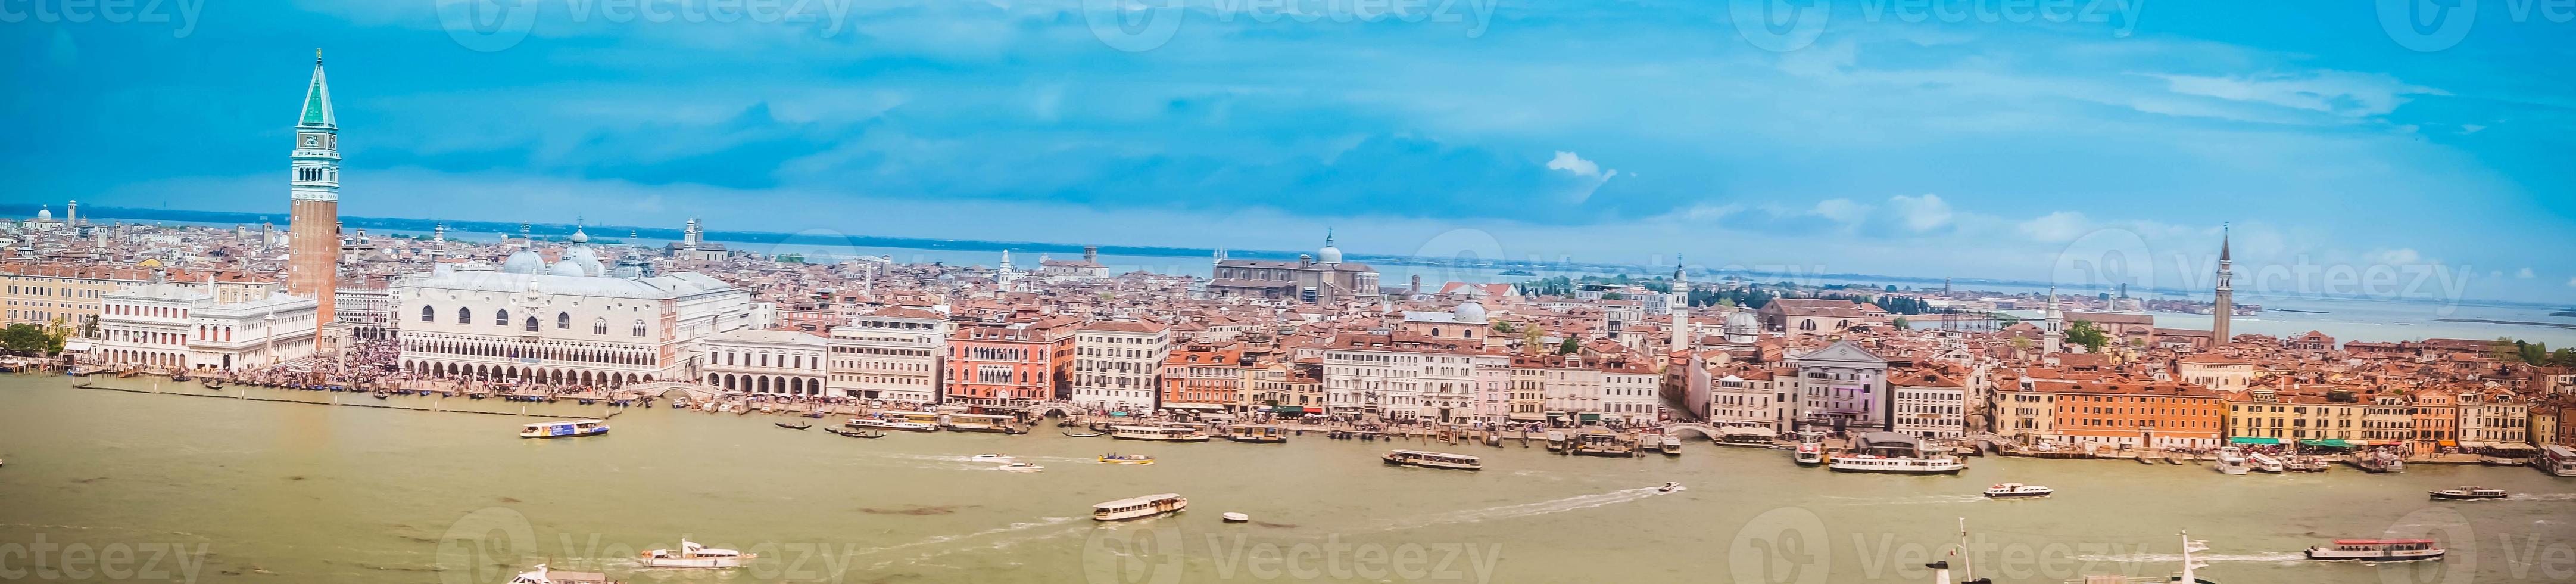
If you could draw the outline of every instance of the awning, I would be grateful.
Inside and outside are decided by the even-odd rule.
[[[1586,412],[1580,414],[1580,419],[1584,421],[1599,421],[1602,417],[1601,413]]]
[[[2260,437],[2235,437],[2230,439],[2230,443],[2237,444],[2277,445],[2282,443],[2282,440],[2278,438]]]
[[[1304,413],[1309,409],[1298,406],[1282,405],[1272,406],[1272,410],[1277,413],[1294,414]]]
[[[2457,447],[2458,445],[2456,441],[2450,440],[2441,440],[2436,443],[2443,447]]]
[[[1324,413],[1324,409],[1317,407],[1304,407],[1303,409],[1304,413],[1315,414]]]
[[[2487,443],[2476,441],[2461,441],[2458,445],[2468,448],[2483,448],[2487,446]]]
[[[2305,439],[2297,441],[2299,444],[2313,446],[2344,448],[2361,446],[2361,444],[2354,443],[2343,439]]]

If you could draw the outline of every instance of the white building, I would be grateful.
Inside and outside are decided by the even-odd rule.
[[[730,392],[815,397],[826,396],[826,339],[796,331],[749,329],[745,328],[720,332],[707,336],[701,345],[704,365],[699,375],[700,383]]]
[[[767,326],[755,316],[749,293],[694,271],[641,278],[534,273],[544,264],[533,252],[521,251],[504,263],[505,271],[442,271],[408,277],[394,284],[395,321],[401,330],[399,362],[405,371],[427,375],[488,379],[532,380],[573,385],[613,385],[661,380],[699,380],[703,364],[694,345],[717,332]]]
[[[1166,326],[1150,322],[1121,320],[1088,323],[1078,328],[1073,361],[1070,396],[1073,402],[1094,408],[1148,410],[1156,408],[1160,397],[1162,364],[1169,357],[1171,337]]]
[[[315,349],[316,299],[275,293],[262,298],[226,302],[202,287],[165,282],[108,292],[102,299],[97,355],[101,363],[112,365],[135,365],[174,370],[231,370],[268,365],[313,355]]]
[[[1967,385],[1964,381],[1930,371],[1910,372],[1890,381],[1892,402],[1892,431],[1924,438],[1956,438],[1965,434],[1964,414],[1968,397]]]
[[[1738,427],[1759,428],[1775,434],[1783,430],[1785,420],[1774,405],[1779,396],[1775,388],[1773,377],[1766,371],[1754,370],[1740,375],[1732,374],[1718,378],[1713,384],[1710,422],[1721,427]]]
[[[1597,364],[1600,374],[1601,410],[1605,419],[1614,419],[1631,426],[1655,423],[1664,415],[1660,394],[1662,376],[1645,365],[1628,359],[1613,358]]]
[[[1483,352],[1476,341],[1367,334],[1342,334],[1331,339],[1319,350],[1323,361],[1322,382],[1329,413],[1378,416],[1387,419],[1413,419],[1444,423],[1462,423],[1477,417],[1480,398],[1498,393],[1509,378],[1508,356]]]
[[[832,328],[827,343],[830,351],[827,386],[836,396],[927,403],[937,401],[942,381],[942,356],[948,352],[948,339],[954,327],[935,313],[916,309],[888,308],[854,318],[849,325]]]
[[[1842,341],[1792,359],[1796,366],[1799,399],[1796,421],[1800,428],[1857,432],[1887,429],[1886,408],[1886,360],[1850,341]]]

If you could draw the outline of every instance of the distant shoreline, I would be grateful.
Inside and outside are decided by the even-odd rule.
[[[2454,322],[2513,325],[2547,327],[2569,329],[2576,329],[2576,324],[2562,323],[2484,319],[2439,318],[2434,320],[2445,322]]]

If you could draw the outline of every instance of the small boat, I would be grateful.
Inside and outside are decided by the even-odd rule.
[[[1123,455],[1115,453],[1111,453],[1098,456],[1098,462],[1117,464],[1142,464],[1149,465],[1155,462],[1155,457],[1144,455]]]
[[[1565,433],[1558,431],[1550,431],[1546,433],[1546,447],[1548,451],[1554,452],[1567,450],[1568,445],[1568,437]]]
[[[2230,446],[2221,448],[2218,453],[2218,470],[2224,474],[2233,475],[2245,475],[2251,470],[2250,461],[2239,448]]]
[[[1981,493],[1985,498],[1998,499],[2031,498],[2044,498],[2053,495],[2053,489],[2044,486],[2030,485],[2019,483],[2002,483],[1990,486]]]
[[[1818,442],[1800,442],[1797,446],[1792,459],[1800,466],[1817,466],[1824,463],[1823,446]]]
[[[2266,454],[2256,453],[2248,456],[2249,464],[2253,470],[2268,473],[2281,473],[2286,471],[2287,465],[2278,458]]]
[[[1084,433],[1066,432],[1062,432],[1063,435],[1069,437],[1083,438],[1104,436],[1108,434],[1107,432],[1090,432]]]
[[[2446,552],[2432,540],[2422,539],[2338,539],[2327,545],[2309,547],[2305,553],[2309,559],[2320,560],[2404,561],[2438,559]]]
[[[2471,486],[2462,486],[2452,489],[2429,491],[2430,498],[2438,500],[2482,500],[2503,499],[2509,497],[2509,493],[2501,489],[2488,488]]]
[[[998,466],[1000,470],[1016,472],[1038,472],[1044,470],[1043,466],[1031,463],[1019,462],[1014,462]]]
[[[818,409],[816,410],[810,411],[802,415],[803,417],[820,419],[829,415],[827,412]]]
[[[1227,523],[1242,523],[1251,521],[1247,514],[1230,512],[1221,515],[1221,518]]]
[[[781,422],[772,423],[779,428],[798,430],[804,430],[812,428],[811,424],[802,422],[792,425]]]
[[[884,432],[870,431],[848,431],[835,429],[826,427],[825,431],[834,434],[846,437],[857,438],[881,438],[885,436]]]
[[[886,420],[882,419],[861,417],[848,419],[844,425],[854,428],[863,428],[925,432],[936,431],[937,427],[931,424],[918,422]]]
[[[1657,492],[1672,492],[1681,488],[1680,483],[1668,481],[1657,488]]]
[[[1681,450],[1683,445],[1681,439],[1675,436],[1668,435],[1661,437],[1659,443],[1661,454],[1676,456],[1681,454]]]
[[[1002,454],[988,454],[979,454],[969,457],[969,461],[976,462],[1001,462],[1005,463],[1013,461],[1012,457]]]
[[[729,549],[707,548],[683,538],[680,550],[659,549],[642,552],[638,557],[646,567],[659,568],[726,568],[739,567],[744,560],[756,558],[758,554],[748,554]]]
[[[601,435],[607,433],[610,429],[603,419],[577,419],[527,423],[519,435],[524,438],[550,438],[573,437]]]
[[[1184,511],[1188,502],[1186,498],[1174,493],[1164,493],[1111,501],[1095,504],[1094,519],[1100,521],[1119,521],[1145,518]]]
[[[551,571],[546,564],[537,564],[534,571],[521,573],[512,579],[509,584],[617,584],[607,579],[604,573],[587,572]]]
[[[1439,469],[1462,470],[1481,470],[1482,466],[1480,457],[1445,453],[1409,450],[1393,450],[1381,457],[1387,464]]]

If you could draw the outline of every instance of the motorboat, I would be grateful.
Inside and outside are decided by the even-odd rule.
[[[2286,464],[2278,458],[2260,453],[2255,453],[2247,456],[2248,462],[2252,470],[2268,473],[2281,473],[2286,471]]]
[[[1550,431],[1546,433],[1546,449],[1553,452],[1558,451],[1565,451],[1568,447],[1568,437],[1566,433],[1559,431]]]
[[[1108,432],[1084,432],[1080,433],[1072,432],[1061,432],[1061,434],[1068,437],[1083,438],[1096,437],[1108,435]]]
[[[858,431],[860,430],[847,431],[826,427],[824,431],[834,434],[846,437],[857,438],[881,438],[885,436],[885,433],[881,431]]]
[[[1802,442],[1797,445],[1792,459],[1800,466],[1817,466],[1825,463],[1822,443],[1814,442]]]
[[[1241,523],[1251,521],[1247,514],[1230,512],[1221,515],[1222,519],[1228,523]]]
[[[1657,488],[1657,492],[1662,492],[1669,493],[1680,489],[1681,487],[1680,483],[1668,481]]]
[[[1659,449],[1662,454],[1669,455],[1680,455],[1683,444],[1681,439],[1676,436],[1667,435],[1661,437],[1659,441]]]
[[[2439,559],[2446,552],[2432,540],[2424,539],[2338,539],[2327,545],[2309,547],[2305,553],[2308,558],[2315,560],[2405,561]]]
[[[680,550],[659,549],[642,552],[638,557],[646,567],[659,568],[726,568],[739,567],[745,560],[756,558],[758,554],[749,554],[730,549],[708,548],[682,538]]]
[[[1394,450],[1382,456],[1383,460],[1388,464],[1429,468],[1459,470],[1480,470],[1482,466],[1480,458],[1474,456],[1444,453],[1409,450]]]
[[[2218,453],[2218,470],[2228,475],[2243,475],[2248,473],[2251,469],[2250,461],[2239,448],[2230,446],[2221,448]]]
[[[2510,493],[2501,489],[2488,488],[2471,486],[2462,486],[2455,488],[2428,492],[2432,499],[2443,500],[2482,500],[2503,499],[2509,497]]]
[[[1187,499],[1175,493],[1164,493],[1103,502],[1095,505],[1093,519],[1100,521],[1119,521],[1146,518],[1184,511],[1188,503]]]
[[[1845,455],[1833,457],[1827,464],[1830,470],[1845,472],[1866,472],[1908,474],[1957,474],[1968,466],[1956,457],[1940,456],[1927,458],[1917,457],[1893,457],[1873,455]]]
[[[534,571],[520,573],[511,580],[509,584],[617,584],[607,579],[604,573],[557,571],[550,570],[546,564],[537,564]]]
[[[520,436],[524,438],[558,438],[602,435],[608,432],[610,428],[603,419],[577,419],[525,423]]]
[[[1038,472],[1044,470],[1043,466],[1031,463],[1021,462],[1013,462],[997,467],[1001,470],[1015,472]]]
[[[1116,464],[1152,464],[1156,461],[1154,457],[1145,455],[1125,455],[1113,453],[1098,456],[1098,462]]]
[[[1981,493],[1984,497],[1992,499],[2040,498],[2050,497],[2054,491],[2048,487],[2018,483],[2001,483],[1990,486]]]
[[[925,432],[937,431],[937,427],[931,424],[919,422],[890,420],[875,418],[859,417],[848,419],[845,423],[847,427],[874,429]]]

